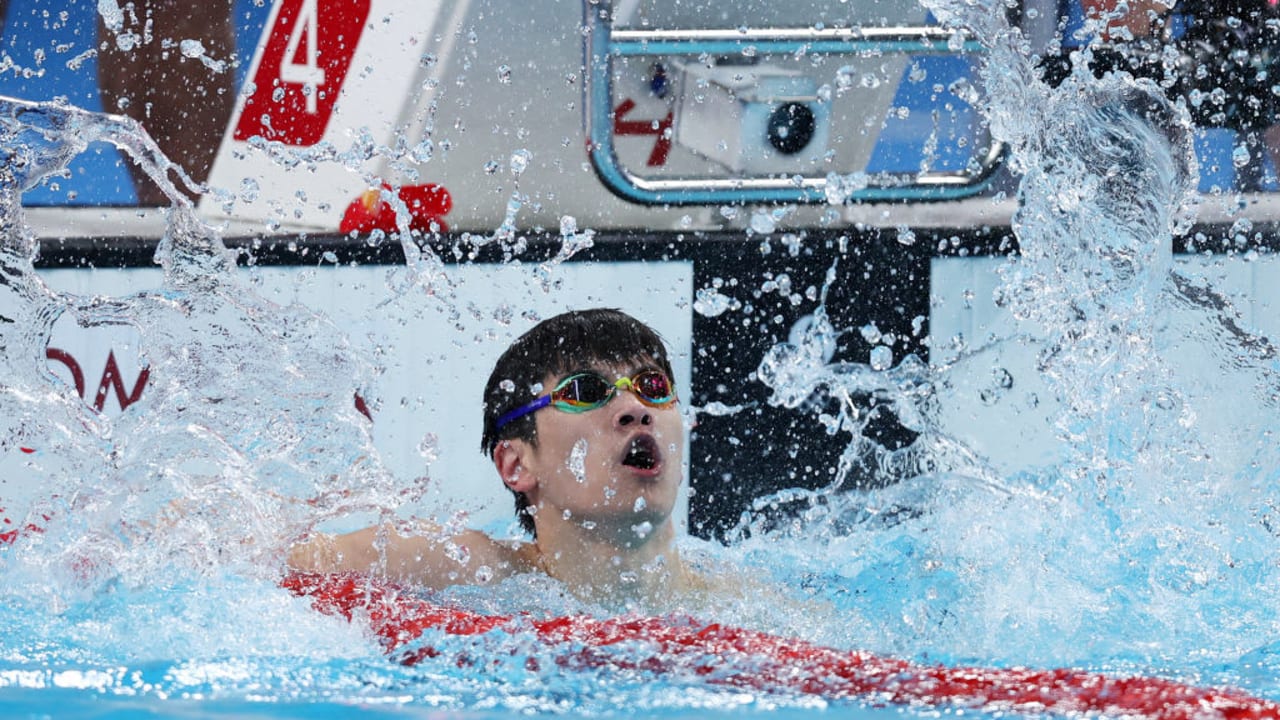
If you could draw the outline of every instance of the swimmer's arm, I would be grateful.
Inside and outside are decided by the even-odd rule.
[[[423,522],[418,533],[403,535],[392,525],[376,526],[341,535],[320,534],[290,549],[287,562],[291,569],[304,572],[351,572],[366,573],[436,589],[462,584],[482,584],[528,570],[523,551],[511,544],[498,542],[481,532],[468,530],[449,537],[438,525]]]

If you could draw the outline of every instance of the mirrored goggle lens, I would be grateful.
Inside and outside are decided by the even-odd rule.
[[[615,387],[599,376],[588,374],[582,374],[568,377],[556,388],[553,394],[553,401],[575,409],[589,409],[604,404],[610,397]]]
[[[632,386],[639,396],[645,401],[656,404],[663,404],[673,399],[673,391],[670,380],[665,374],[655,371],[646,371],[635,376],[631,381]]]

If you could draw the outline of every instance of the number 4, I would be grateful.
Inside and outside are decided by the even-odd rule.
[[[306,98],[306,111],[310,114],[317,114],[317,94],[325,81],[324,69],[319,66],[318,25],[318,13],[317,0],[302,0],[298,15],[291,30],[285,54],[280,66],[280,80],[285,83],[304,84],[304,94]],[[305,32],[306,54],[304,63],[298,63],[299,48],[304,39]]]

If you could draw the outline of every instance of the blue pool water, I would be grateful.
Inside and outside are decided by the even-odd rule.
[[[920,438],[906,448],[884,448],[862,434],[856,413],[813,419],[835,428],[830,441],[847,448],[842,467],[873,467],[885,489],[796,493],[759,501],[803,507],[788,525],[744,523],[728,548],[687,540],[683,551],[702,565],[724,568],[778,592],[701,600],[663,609],[829,646],[948,665],[1071,667],[1120,675],[1151,675],[1280,700],[1280,562],[1275,353],[1265,341],[1235,327],[1221,297],[1171,268],[1167,239],[1185,226],[1190,189],[1196,184],[1194,140],[1184,118],[1139,83],[1071,78],[1055,91],[1028,80],[1027,61],[989,6],[937,4],[936,14],[968,25],[993,51],[985,77],[993,132],[1012,146],[1023,181],[1017,226],[1024,255],[1003,268],[1002,304],[1029,329],[999,340],[1033,352],[1062,410],[1054,425],[1061,442],[1055,463],[1004,475],[933,422],[930,410],[958,367],[991,361],[988,347],[964,347],[935,369],[905,358],[889,370],[823,360],[835,333],[819,309],[808,333],[762,357],[759,375],[780,404],[799,407],[814,393],[876,392]],[[351,717],[515,717],[538,713],[597,716],[928,716],[963,712],[958,709],[880,707],[876,698],[845,700],[717,686],[694,674],[560,666],[530,631],[499,631],[480,637],[432,637],[440,655],[410,668],[391,662],[363,624],[327,617],[279,587],[279,557],[291,538],[320,519],[393,507],[404,487],[378,463],[366,426],[349,400],[373,372],[322,317],[264,300],[238,275],[215,234],[178,201],[158,255],[167,272],[164,290],[119,298],[82,298],[50,291],[31,268],[36,249],[16,202],[22,188],[62,166],[90,141],[107,138],[147,157],[146,141],[111,119],[48,106],[1,112],[8,179],[0,189],[0,306],[13,322],[0,324],[0,425],[6,454],[38,449],[22,466],[49,492],[13,516],[43,525],[0,552],[0,705],[12,717]],[[42,370],[49,329],[62,313],[89,325],[127,324],[140,331],[159,388],[131,413],[111,422],[90,413]],[[612,615],[615,610],[579,602],[547,579],[524,576],[483,591],[458,587],[432,599],[493,613]],[[1176,335],[1211,344],[1221,352],[1223,387],[1199,388],[1160,354]],[[1229,402],[1240,422],[1224,435],[1207,437],[1196,424],[1197,410]],[[1229,444],[1241,444],[1246,461],[1223,468],[1218,458]],[[1176,321],[1162,313],[1172,306],[1187,311]],[[318,390],[308,377],[339,379]],[[323,448],[297,439],[325,437]],[[264,368],[295,367],[283,377]],[[963,713],[1004,717],[995,709]]]

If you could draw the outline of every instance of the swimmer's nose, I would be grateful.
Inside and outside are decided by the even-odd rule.
[[[631,392],[622,392],[613,401],[614,422],[617,427],[628,428],[634,425],[648,426],[653,424],[653,416],[650,408],[644,404]]]

